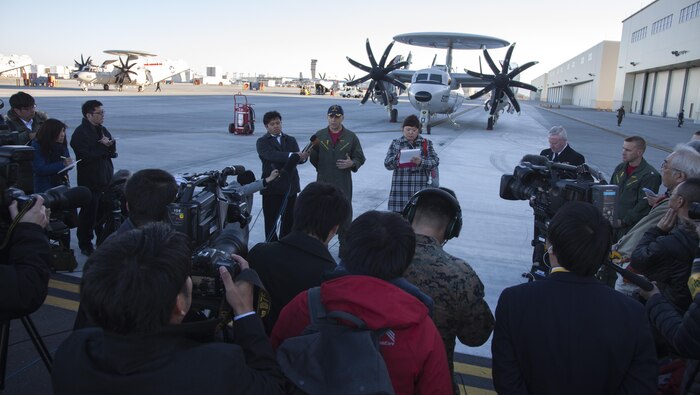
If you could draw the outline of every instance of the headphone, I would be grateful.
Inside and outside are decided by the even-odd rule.
[[[461,207],[457,199],[445,188],[437,188],[429,187],[419,191],[412,196],[402,211],[402,216],[412,223],[414,218],[419,201],[424,196],[432,196],[440,198],[448,203],[453,214],[449,222],[446,227],[444,237],[445,241],[459,236],[463,224]]]

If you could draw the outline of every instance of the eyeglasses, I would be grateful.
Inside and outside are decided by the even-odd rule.
[[[329,114],[328,116],[331,118],[340,118],[344,115],[336,114]]]
[[[678,169],[670,167],[668,161],[665,159],[664,159],[661,165],[661,168],[664,169],[668,169],[674,171],[675,171],[679,172],[684,173]]]
[[[94,111],[96,112],[92,112],[91,114],[96,115],[104,115],[105,113],[105,111]]]

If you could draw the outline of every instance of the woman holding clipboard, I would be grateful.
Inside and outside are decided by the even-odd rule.
[[[411,115],[404,120],[402,127],[403,136],[393,140],[388,150],[384,163],[386,170],[393,170],[391,189],[388,204],[388,210],[400,213],[411,197],[418,191],[428,187],[432,169],[436,168],[439,163],[439,159],[434,149],[431,141],[423,138],[420,134],[422,126],[417,116]]]

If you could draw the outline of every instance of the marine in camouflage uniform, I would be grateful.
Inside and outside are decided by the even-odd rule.
[[[435,238],[426,235],[416,234],[416,250],[412,263],[404,274],[405,278],[434,300],[433,320],[440,333],[446,349],[450,370],[454,372],[453,356],[456,336],[463,344],[474,347],[482,345],[486,342],[494,328],[494,317],[484,298],[484,286],[475,272],[468,263],[445,252]],[[454,384],[454,393],[459,395],[459,388]]]

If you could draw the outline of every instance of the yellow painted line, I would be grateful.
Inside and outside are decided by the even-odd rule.
[[[48,295],[45,300],[44,304],[76,312],[78,311],[79,302],[62,298],[57,297],[50,295]]]
[[[75,293],[79,294],[79,285],[57,280],[51,279],[49,281],[49,287],[51,288],[58,289]]]
[[[455,372],[471,376],[479,377],[484,378],[491,380],[492,378],[492,371],[490,368],[473,365],[469,365],[464,363],[455,362],[454,365]]]
[[[495,395],[498,394],[494,391],[480,388],[461,385],[459,385],[460,393],[460,394],[465,395]]]

